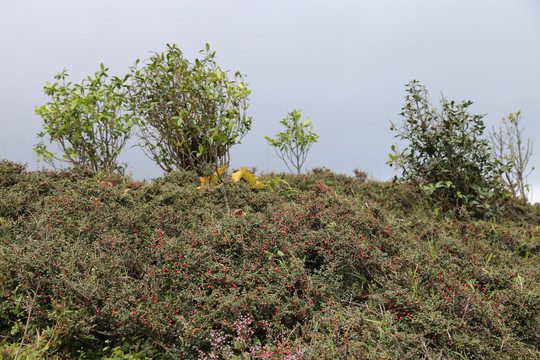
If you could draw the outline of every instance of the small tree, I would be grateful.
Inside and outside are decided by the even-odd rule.
[[[511,164],[504,173],[502,178],[504,182],[513,195],[521,197],[523,200],[527,200],[530,187],[526,182],[529,175],[535,169],[528,170],[528,165],[533,149],[533,144],[529,138],[525,144],[523,137],[524,129],[520,128],[521,114],[521,110],[516,113],[511,113],[502,119],[502,125],[499,125],[499,129],[492,128],[490,135],[493,156],[501,162],[507,164]]]
[[[126,111],[126,93],[129,87],[126,83],[129,77],[120,78],[114,77],[108,82],[107,68],[101,63],[101,70],[95,73],[94,77],[89,77],[78,84],[66,83],[67,73],[65,69],[54,77],[62,83],[47,84],[44,88],[45,94],[51,97],[51,101],[40,107],[36,107],[35,112],[44,119],[43,131],[37,135],[42,141],[33,147],[40,160],[44,160],[54,167],[54,160],[64,161],[76,166],[86,166],[95,171],[101,170],[107,172],[118,170],[122,171],[125,166],[118,163],[117,158],[132,132],[134,121],[131,114]],[[49,143],[56,142],[63,153],[62,158],[55,158],[56,154],[49,151],[44,143],[45,136],[49,136]]]
[[[457,103],[441,98],[441,109],[436,109],[430,104],[428,91],[415,80],[407,85],[406,104],[401,114],[404,119],[401,128],[392,123],[391,129],[397,131],[396,137],[409,143],[403,151],[398,151],[396,146],[392,146],[393,154],[390,154],[388,164],[402,169],[400,180],[412,182],[445,209],[459,209],[464,208],[474,215],[488,217],[497,213],[496,202],[504,193],[504,188],[499,180],[505,168],[501,163],[492,157],[488,139],[481,138],[485,127],[482,119],[484,115],[469,115],[468,109],[472,102],[468,101]]]
[[[180,170],[195,170],[202,176],[229,163],[229,149],[240,141],[251,128],[252,119],[247,114],[249,90],[240,73],[236,72],[233,80],[228,80],[228,71],[222,71],[215,62],[215,52],[211,52],[208,43],[202,59],[195,59],[194,64],[188,61],[177,46],[168,44],[166,53],[156,53],[146,61],[142,69],[137,69],[138,59],[133,69],[133,85],[129,98],[133,110],[140,119],[141,146],[147,155],[157,163],[164,171],[169,172],[175,167]]]
[[[309,117],[302,121],[300,120],[301,116],[301,110],[293,110],[280,123],[285,126],[285,131],[276,134],[274,139],[267,137],[265,138],[271,146],[273,146],[276,153],[282,160],[290,171],[293,172],[289,164],[296,169],[297,174],[300,175],[302,167],[307,157],[309,151],[313,144],[317,142],[319,136],[313,132],[313,127]]]

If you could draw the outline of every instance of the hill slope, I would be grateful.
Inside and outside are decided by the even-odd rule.
[[[92,174],[84,170],[24,172],[24,166],[4,161],[0,167],[0,296],[2,357],[91,358],[113,358],[117,357],[202,359],[221,358],[317,359],[492,358],[540,358],[540,222],[540,207],[509,202],[507,215],[491,222],[477,221],[449,214],[439,214],[408,186],[381,182],[364,182],[319,168],[306,176],[284,176],[294,190],[292,195],[279,185],[276,192],[250,189],[244,182],[197,189],[198,179],[193,173],[175,173],[143,184],[127,177]],[[233,216],[227,216],[223,192],[227,192]]]

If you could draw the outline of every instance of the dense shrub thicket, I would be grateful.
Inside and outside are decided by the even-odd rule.
[[[540,266],[540,207],[507,199],[506,214],[491,222],[452,218],[451,214],[432,212],[424,199],[410,185],[376,182],[335,174],[323,168],[301,176],[282,175],[296,191],[288,198],[267,190],[254,191],[245,183],[228,184],[229,202],[234,216],[227,217],[220,185],[199,190],[195,172],[173,173],[149,182],[138,182],[124,176],[93,173],[83,169],[25,172],[24,166],[5,161],[0,164],[0,341],[2,358],[94,358],[271,359],[540,358]]]

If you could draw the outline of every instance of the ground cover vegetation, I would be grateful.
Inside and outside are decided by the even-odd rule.
[[[234,212],[228,217],[220,184],[202,188],[196,172],[174,172],[148,182],[137,182],[127,176],[77,169],[25,172],[25,166],[4,160],[0,164],[0,353],[2,358],[75,358],[292,359],[468,358],[540,358],[540,256],[540,208],[517,198],[506,198],[503,212],[488,221],[456,217],[453,212],[434,212],[426,197],[410,184],[369,181],[358,171],[358,177],[341,176],[323,168],[301,175],[279,174],[295,191],[286,196],[266,189],[256,189],[241,181],[229,184],[229,203]],[[261,175],[261,181],[276,178],[276,174]]]
[[[248,90],[239,72],[231,82],[216,64],[207,44],[203,60],[187,61],[174,44],[161,54],[156,53],[130,75],[107,82],[106,67],[79,85],[50,83],[44,88],[53,101],[35,110],[45,121],[36,151],[41,158],[52,160],[54,155],[42,143],[45,136],[58,143],[71,169],[27,172],[24,164],[0,161],[0,357],[8,359],[33,358],[115,359],[119,358],[258,359],[540,358],[540,266],[540,206],[527,203],[525,182],[531,147],[524,145],[517,115],[510,115],[490,140],[484,138],[482,115],[469,115],[470,100],[457,104],[442,97],[440,110],[430,104],[427,90],[415,80],[408,85],[402,126],[391,125],[407,146],[401,151],[394,145],[388,163],[403,171],[393,182],[367,181],[367,174],[355,168],[353,178],[320,168],[302,175],[302,163],[317,137],[309,120],[300,121],[300,111],[293,111],[282,123],[287,129],[268,142],[296,169],[296,174],[255,174],[255,170],[229,168],[228,151],[249,131],[252,119],[246,115]],[[133,128],[137,128],[143,150],[165,171],[165,176],[141,183],[124,174],[116,158]],[[56,77],[64,82],[65,72]]]

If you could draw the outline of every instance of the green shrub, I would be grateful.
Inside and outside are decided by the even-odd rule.
[[[133,68],[133,85],[129,97],[132,109],[140,119],[140,133],[143,149],[164,171],[181,170],[195,170],[201,175],[206,175],[221,166],[229,164],[229,149],[240,141],[251,128],[251,117],[247,116],[249,90],[242,74],[236,72],[232,81],[228,79],[227,71],[222,71],[215,61],[215,52],[211,52],[208,43],[202,59],[196,59],[194,63],[188,61],[177,46],[168,44],[166,53],[156,53],[146,61],[142,69]]]
[[[397,131],[396,137],[407,142],[407,146],[402,152],[392,145],[394,154],[390,154],[389,164],[403,171],[399,180],[412,182],[439,206],[446,210],[458,211],[462,208],[476,217],[491,217],[500,211],[498,203],[506,191],[500,180],[502,174],[509,165],[504,165],[492,157],[488,140],[482,137],[485,127],[482,119],[484,115],[470,115],[467,111],[472,101],[464,101],[458,104],[441,97],[441,109],[434,108],[429,101],[429,93],[416,79],[407,85],[406,103],[401,115],[404,119],[401,128],[393,124],[391,129]]]
[[[48,150],[43,140],[47,136],[50,142],[55,142],[63,153],[59,160],[65,161],[74,166],[85,166],[94,171],[103,171],[107,172],[122,171],[125,166],[117,162],[117,158],[132,132],[134,121],[132,114],[126,110],[127,104],[126,95],[129,88],[127,84],[128,76],[122,78],[114,77],[107,82],[108,69],[101,63],[101,69],[92,77],[85,79],[79,84],[66,83],[67,74],[66,69],[54,77],[62,83],[56,82],[52,84],[48,83],[44,88],[45,94],[51,97],[51,101],[40,107],[36,107],[36,114],[42,117],[44,121],[43,127],[44,131],[38,134],[42,141],[33,148],[40,160],[44,159],[53,166],[55,155]]]

